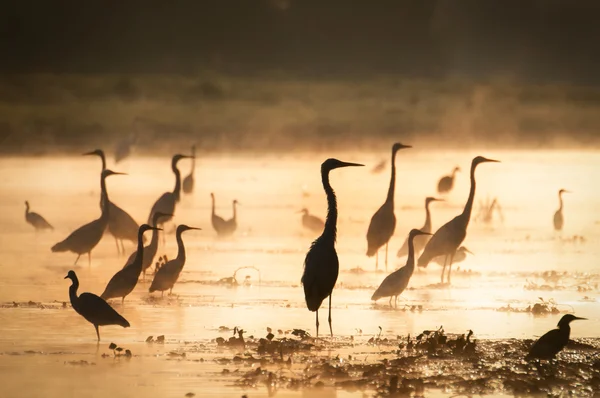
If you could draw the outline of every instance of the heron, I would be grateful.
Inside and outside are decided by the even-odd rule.
[[[111,201],[109,201],[110,211],[108,227],[108,231],[114,236],[118,254],[125,253],[125,249],[123,241],[126,240],[133,242],[137,242],[137,235],[139,226],[132,216]],[[96,149],[96,150],[82,154],[85,156],[96,156],[100,157],[102,164],[102,171],[106,170],[106,160],[104,152],[100,149]],[[102,207],[102,203],[105,197],[101,196],[100,207]]]
[[[571,314],[567,314],[562,317],[558,323],[558,328],[551,330],[539,338],[531,347],[526,359],[552,359],[568,344],[570,336],[570,323],[575,320],[586,320],[586,318],[577,317]]]
[[[233,200],[232,204],[233,210],[233,218],[226,220],[215,213],[215,197],[214,193],[211,193],[212,206],[211,215],[211,221],[213,228],[217,233],[218,237],[225,237],[230,236],[234,233],[237,228],[237,217],[236,206],[240,203],[236,200]]]
[[[415,248],[414,241],[417,236],[426,236],[431,235],[431,233],[416,229],[412,229],[407,237],[408,247],[408,255],[406,265],[388,275],[382,282],[372,296],[371,300],[375,301],[384,297],[390,297],[389,304],[392,308],[392,298],[394,298],[395,307],[397,308],[397,300],[399,295],[405,290],[408,285],[409,281],[413,274],[415,267]]]
[[[431,215],[430,211],[429,206],[431,202],[439,201],[443,201],[443,199],[439,199],[432,197],[427,197],[425,200],[425,205],[426,217],[425,222],[422,228],[420,228],[420,231],[428,233],[431,233],[432,226],[431,221]],[[430,234],[424,234],[416,237],[414,241],[414,251],[417,256],[423,249],[430,238]],[[397,253],[397,257],[402,257],[408,255],[409,248],[408,243],[409,237],[407,237],[404,242],[402,246]]]
[[[443,194],[448,193],[452,190],[454,183],[455,177],[457,172],[461,172],[460,167],[456,166],[453,170],[451,174],[443,177],[439,180],[437,189],[439,194]]]
[[[482,156],[477,156],[472,161],[470,172],[470,179],[471,183],[469,195],[466,203],[463,212],[445,224],[437,230],[426,245],[418,261],[418,267],[426,267],[433,258],[444,255],[445,259],[442,271],[441,282],[444,283],[444,274],[449,258],[449,269],[447,279],[450,284],[451,268],[456,251],[466,237],[467,229],[470,220],[476,188],[475,175],[475,169],[479,164],[487,162],[500,162],[497,160],[489,159]]]
[[[564,223],[564,219],[562,209],[563,211],[563,199],[562,197],[563,193],[572,193],[569,191],[564,189],[560,189],[558,192],[559,202],[559,207],[557,211],[555,212],[553,220],[554,225],[554,229],[557,231],[561,231],[563,227]]]
[[[182,233],[189,230],[201,230],[201,228],[192,227],[182,224],[176,228],[176,238],[178,246],[178,254],[176,258],[167,262],[159,268],[153,280],[148,292],[161,291],[163,295],[165,290],[170,290],[170,294],[172,294],[172,290],[174,285],[177,281],[186,261],[186,256],[184,244],[182,238]]]
[[[191,148],[192,163],[191,168],[190,174],[186,176],[183,180],[182,185],[183,192],[186,194],[190,194],[193,192],[194,188],[194,182],[195,162],[196,148],[194,144]]]
[[[105,181],[108,176],[115,175],[124,175],[124,173],[115,172],[107,169],[101,172],[101,194],[104,199],[100,218],[82,226],[74,231],[64,240],[54,245],[51,249],[52,252],[57,252],[72,251],[78,255],[74,265],[76,265],[81,255],[87,253],[88,255],[88,264],[91,265],[91,252],[100,241],[108,224],[110,211],[109,200]]]
[[[463,261],[467,258],[467,254],[475,255],[474,254],[474,253],[464,246],[460,246],[457,250],[454,256],[453,260],[453,264],[455,264]],[[436,257],[431,261],[433,261],[442,266],[443,266],[445,260],[445,256],[443,255],[441,256]]]
[[[138,138],[138,134],[137,130],[135,130],[129,134],[122,139],[118,142],[115,148],[115,152],[114,157],[115,164],[117,164],[131,155],[132,148],[136,143]],[[134,124],[134,129],[136,128]]]
[[[151,230],[157,231],[159,228],[151,226],[147,224],[143,224],[139,229],[138,236],[138,248],[136,252],[135,258],[132,263],[115,273],[108,283],[104,291],[100,297],[105,300],[121,297],[123,304],[124,298],[132,292],[136,285],[143,268],[143,257],[144,251],[143,240],[144,232]]]
[[[376,269],[378,269],[378,250],[385,244],[385,265],[387,271],[388,243],[394,232],[396,224],[396,218],[394,212],[394,202],[395,180],[396,171],[395,162],[396,154],[398,150],[406,148],[411,148],[411,146],[398,143],[394,143],[392,147],[391,170],[391,177],[387,197],[384,203],[375,213],[372,217],[367,232],[367,238],[368,248],[366,254],[369,258],[376,254]]]
[[[160,212],[166,214],[158,220],[158,224],[161,226],[172,219],[175,212],[175,206],[180,199],[181,189],[181,179],[180,172],[177,167],[177,163],[182,159],[193,158],[190,156],[177,154],[172,157],[171,169],[175,175],[175,185],[173,191],[163,193],[153,205],[148,218],[148,225],[153,221],[153,217],[156,212]]]
[[[74,310],[89,322],[94,325],[97,335],[98,342],[100,341],[99,326],[118,325],[125,328],[130,327],[130,323],[122,316],[118,313],[103,299],[94,294],[85,292],[78,296],[77,292],[79,285],[78,279],[74,271],[70,270],[64,279],[71,279],[72,283],[69,289],[70,302]]]
[[[35,212],[31,212],[29,202],[25,201],[26,210],[25,211],[25,218],[26,222],[33,226],[37,232],[39,230],[43,230],[48,229],[53,230],[54,228],[44,217],[39,214]]]
[[[302,219],[302,226],[305,228],[314,232],[318,232],[323,230],[325,224],[323,220],[316,216],[309,213],[308,209],[304,208],[298,212],[303,214]]]
[[[339,269],[339,263],[335,247],[337,228],[337,206],[336,197],[329,181],[329,171],[342,167],[357,166],[365,166],[361,164],[345,162],[330,157],[321,164],[321,175],[323,187],[327,197],[328,209],[323,232],[312,244],[307,253],[304,263],[304,269],[301,281],[304,291],[306,304],[309,310],[316,313],[316,332],[317,338],[319,328],[318,311],[324,299],[329,297],[329,315],[328,319],[331,335],[333,337],[331,311],[332,292],[338,277]]]

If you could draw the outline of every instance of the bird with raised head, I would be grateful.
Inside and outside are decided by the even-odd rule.
[[[316,216],[309,213],[308,209],[304,208],[298,213],[302,213],[302,225],[304,228],[314,232],[319,232],[323,230],[325,224],[323,220]]]
[[[558,193],[559,201],[559,207],[557,210],[554,214],[553,220],[554,228],[557,231],[561,231],[564,225],[563,206],[563,199],[562,195],[565,193],[572,193],[569,191],[564,189],[560,189]]]
[[[35,212],[31,212],[29,202],[25,201],[26,210],[25,211],[25,221],[34,227],[36,231],[48,229],[53,230],[54,228],[44,217],[39,214]]]
[[[182,186],[183,191],[185,194],[189,194],[193,193],[195,180],[194,182],[194,178],[195,166],[196,146],[192,144],[191,150],[192,164],[190,173],[183,179]]]
[[[418,235],[414,240],[414,249],[415,255],[418,255],[423,249],[430,238],[432,226],[430,209],[429,206],[431,202],[438,201],[443,201],[443,199],[439,199],[432,197],[427,197],[425,200],[425,206],[426,216],[424,224],[419,230],[429,234]],[[397,254],[397,257],[402,257],[408,255],[408,235]]]
[[[456,175],[457,172],[460,172],[460,169],[457,165],[453,170],[451,174],[451,175],[444,176],[439,180],[437,188],[438,193],[442,194],[449,193],[452,189],[454,185],[454,182]]]
[[[211,199],[212,203],[211,210],[211,223],[214,229],[219,237],[227,237],[233,235],[237,228],[237,212],[236,208],[239,203],[236,198],[232,201],[233,215],[231,219],[226,220],[215,213],[215,197],[214,193],[211,193]]]
[[[586,318],[581,318],[570,314],[566,314],[559,321],[556,329],[551,330],[539,338],[531,347],[526,359],[552,359],[568,344],[570,336],[570,323],[575,320],[586,320]]]

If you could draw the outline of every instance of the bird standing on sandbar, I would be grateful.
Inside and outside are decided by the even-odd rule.
[[[460,169],[457,165],[453,170],[451,175],[448,175],[441,178],[438,183],[438,188],[437,186],[438,193],[442,194],[449,193],[452,189],[454,185],[454,181],[456,176],[456,173],[460,171]]]
[[[418,255],[423,249],[430,238],[432,226],[431,219],[431,215],[429,207],[430,203],[436,201],[443,201],[443,199],[439,199],[432,197],[427,197],[425,200],[425,204],[426,218],[423,227],[419,230],[428,234],[418,235],[414,240],[414,247],[415,255]],[[396,257],[402,257],[408,255],[408,237],[407,237],[398,252]]]
[[[115,311],[106,301],[94,294],[90,293],[81,293],[78,297],[77,292],[79,285],[78,279],[74,271],[70,270],[64,279],[72,279],[72,284],[69,289],[70,302],[74,310],[88,321],[94,325],[97,334],[98,342],[100,341],[99,326],[114,325],[118,325],[125,328],[130,327],[130,323],[122,316]]]
[[[378,250],[385,244],[385,266],[387,271],[388,247],[388,243],[394,232],[396,224],[396,218],[394,212],[394,204],[395,182],[396,171],[395,160],[397,151],[404,148],[411,148],[411,146],[395,143],[392,147],[391,170],[391,178],[386,199],[384,203],[375,213],[372,217],[369,225],[366,237],[367,237],[368,248],[366,254],[369,257],[376,256],[376,269],[378,269]]]
[[[195,158],[196,152],[196,148],[194,144],[191,148],[191,152],[192,162],[190,174],[186,176],[183,180],[182,185],[183,192],[186,194],[190,194],[193,193],[194,187]]]
[[[25,211],[25,218],[26,222],[33,226],[37,232],[39,230],[43,230],[48,229],[53,230],[53,227],[44,217],[37,213],[30,211],[30,206],[28,201],[25,201],[26,210]]]
[[[472,161],[470,172],[470,178],[471,184],[469,196],[465,206],[463,212],[445,224],[437,230],[426,245],[425,248],[418,261],[418,267],[426,267],[433,258],[444,255],[445,259],[442,271],[441,279],[441,283],[444,283],[444,273],[449,260],[449,269],[447,279],[448,283],[450,283],[451,268],[456,251],[466,237],[467,229],[471,216],[476,187],[475,176],[475,170],[478,165],[485,162],[500,162],[480,156],[476,156]]]
[[[551,330],[539,338],[531,347],[526,359],[552,359],[568,344],[570,336],[570,322],[577,320],[586,320],[586,318],[577,317],[571,314],[565,314],[560,320],[558,324],[558,328]]]
[[[323,230],[325,224],[323,220],[316,216],[309,213],[308,209],[304,208],[298,213],[302,213],[302,226],[305,228],[314,232],[319,232]]]
[[[321,175],[323,187],[327,197],[328,209],[323,232],[312,244],[306,256],[304,264],[304,270],[301,280],[303,287],[307,306],[309,310],[316,313],[316,336],[318,337],[319,324],[318,311],[324,299],[329,297],[329,315],[328,319],[331,335],[333,337],[331,311],[332,291],[336,283],[339,271],[339,262],[335,248],[337,229],[337,206],[336,197],[329,181],[329,172],[334,169],[352,166],[365,166],[361,164],[345,162],[336,159],[330,158],[321,164]]]
[[[233,215],[231,219],[226,220],[216,214],[215,209],[215,197],[214,193],[210,193],[212,202],[211,213],[211,223],[214,229],[219,237],[227,237],[233,235],[237,228],[237,215],[236,206],[240,203],[236,200],[233,200],[232,204],[233,210]]]
[[[559,207],[557,211],[555,213],[553,219],[554,229],[557,231],[561,231],[563,227],[564,223],[563,208],[563,199],[562,197],[563,193],[572,193],[569,191],[564,189],[560,189],[558,193],[559,199]]]

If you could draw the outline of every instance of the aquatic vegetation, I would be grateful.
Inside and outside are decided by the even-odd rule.
[[[113,355],[115,358],[123,356],[127,358],[131,358],[132,357],[132,353],[129,349],[125,349],[116,345],[116,344],[111,342],[108,348],[113,351]],[[103,354],[103,358],[109,355]]]

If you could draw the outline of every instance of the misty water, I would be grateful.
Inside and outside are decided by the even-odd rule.
[[[126,257],[117,255],[114,239],[107,234],[93,252],[91,267],[84,255],[73,268],[74,253],[51,253],[49,248],[76,228],[98,217],[100,160],[92,157],[1,158],[0,165],[2,227],[0,231],[0,376],[5,396],[177,396],[268,396],[266,385],[240,386],[242,374],[255,368],[257,364],[228,362],[241,350],[217,348],[216,337],[230,338],[236,325],[257,338],[266,336],[268,326],[279,339],[297,327],[315,335],[315,315],[307,310],[300,281],[305,254],[316,234],[302,229],[300,208],[324,218],[327,209],[319,172],[324,155],[197,156],[195,193],[182,196],[174,221],[203,229],[183,234],[188,259],[172,296],[148,293],[149,282],[139,284],[123,305],[117,299],[111,305],[131,322],[131,327],[101,326],[101,343],[97,347],[94,328],[70,307],[66,274],[72,268],[79,274],[80,292],[101,293],[112,275],[123,266]],[[445,202],[431,204],[434,230],[461,212],[469,190],[468,171],[471,159],[479,154],[502,161],[478,166],[474,217],[478,215],[480,201],[497,198],[503,214],[488,224],[472,219],[464,245],[474,253],[453,267],[451,288],[438,286],[441,267],[432,262],[427,269],[416,271],[396,310],[388,307],[386,298],[374,303],[370,296],[385,276],[384,251],[380,252],[379,271],[375,271],[375,258],[366,258],[366,232],[371,216],[384,201],[389,182],[388,153],[330,153],[341,160],[365,163],[365,167],[334,170],[330,175],[339,206],[337,250],[340,261],[340,274],[333,295],[333,339],[329,339],[325,302],[320,312],[322,348],[315,356],[336,360],[338,356],[365,363],[393,357],[391,345],[384,349],[368,341],[374,337],[391,339],[441,327],[449,334],[463,334],[472,329],[477,342],[534,339],[553,327],[566,311],[589,319],[572,323],[571,338],[594,345],[600,337],[599,271],[600,207],[594,182],[600,161],[597,151],[486,151],[442,152],[409,149],[398,152],[395,212],[398,221],[394,237],[390,240],[388,272],[405,264],[406,259],[395,256],[409,230],[424,223],[424,197],[436,195],[437,180],[458,165],[462,170]],[[156,199],[175,185],[169,157],[134,157],[115,166],[109,158],[108,168],[129,174],[107,179],[110,199],[143,223]],[[232,214],[231,201],[238,198],[238,230],[231,239],[218,239],[210,224],[210,192],[216,195],[218,214],[228,219]],[[376,392],[372,384],[353,390],[335,384],[335,380],[322,376],[321,397],[372,396]],[[56,227],[54,231],[37,233],[24,221],[24,200]],[[561,187],[573,192],[565,195],[565,228],[560,234],[553,230],[552,220]],[[166,225],[166,245],[160,245],[158,253],[174,259],[177,249],[172,223]],[[301,374],[307,363],[292,354],[292,369],[269,368],[280,373]],[[107,346],[111,341],[133,352],[131,359],[115,358]],[[543,300],[560,313],[536,315],[526,310]],[[315,396],[316,390],[280,388],[276,396]],[[454,391],[436,386],[426,386],[426,396],[446,395]],[[164,344],[146,343],[147,336],[165,335]],[[373,173],[372,168],[384,158],[388,163],[381,173]],[[189,174],[191,162],[180,161],[182,176]],[[236,273],[237,287],[220,281]],[[134,250],[133,243],[125,242],[128,253]],[[501,388],[488,394],[507,392]]]

